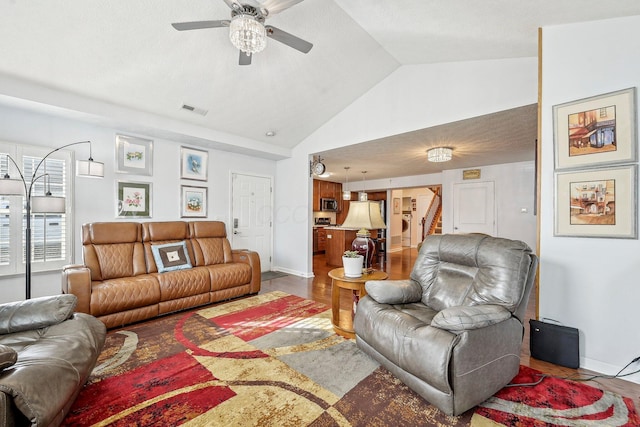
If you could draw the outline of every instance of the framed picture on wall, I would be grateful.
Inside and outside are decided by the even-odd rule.
[[[396,214],[400,214],[401,212],[401,202],[400,198],[393,198],[393,213]]]
[[[636,161],[637,156],[635,88],[627,89],[588,98],[559,105],[553,106],[555,155],[555,168],[558,170],[617,164]]]
[[[636,185],[637,169],[636,165],[625,166],[556,173],[555,222],[555,236],[618,238],[637,239],[637,212],[636,208],[637,192]]]
[[[153,147],[153,141],[137,137],[122,135],[116,135],[116,167],[118,173],[123,173],[152,176],[152,167],[153,157],[152,153]]]
[[[181,147],[181,168],[180,179],[190,179],[194,180],[207,181],[208,159],[208,151],[185,147]]]
[[[148,182],[139,182],[117,181],[116,192],[117,207],[116,216],[120,218],[124,217],[151,218],[151,204],[152,183]]]
[[[207,217],[207,187],[181,186],[181,217]]]

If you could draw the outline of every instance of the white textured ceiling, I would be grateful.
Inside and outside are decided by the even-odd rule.
[[[270,39],[264,52],[254,55],[251,66],[238,66],[238,51],[230,44],[226,27],[178,32],[169,25],[176,22],[230,18],[230,10],[223,0],[0,0],[0,102],[7,103],[20,98],[37,99],[33,89],[63,91],[73,97],[65,100],[64,110],[83,110],[79,98],[125,108],[255,141],[275,151],[292,148],[401,65],[535,56],[537,52],[537,28],[542,26],[640,14],[639,0],[607,2],[600,0],[395,0],[305,0],[266,19],[267,23],[311,42],[314,48],[306,55]],[[430,137],[411,133],[392,140],[395,150],[418,150]],[[204,117],[181,109],[183,103],[209,111]],[[110,124],[117,127],[119,118],[110,117]],[[127,131],[136,131],[131,123],[126,123]],[[264,136],[267,131],[276,132],[274,137]],[[274,3],[280,0],[249,0]],[[8,84],[2,82],[20,82],[26,85]],[[56,107],[56,101],[46,101]]]
[[[363,178],[367,180],[436,173],[444,169],[456,169],[523,161],[533,160],[534,156],[537,130],[537,105],[534,104],[411,132],[323,152],[319,154],[331,175],[323,179],[334,181],[345,182],[347,172],[344,167],[348,167],[349,182],[363,180],[362,171],[367,171]],[[426,160],[427,149],[441,146],[453,148],[453,157],[450,162],[440,163],[431,163]]]

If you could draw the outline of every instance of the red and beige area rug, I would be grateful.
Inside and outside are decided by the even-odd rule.
[[[548,378],[535,387],[507,387],[480,406],[458,417],[446,416],[421,398],[357,348],[354,341],[337,336],[332,329],[330,319],[331,310],[325,305],[280,292],[272,292],[219,305],[173,315],[109,332],[104,350],[92,375],[63,424],[67,426],[366,426],[620,426],[640,426],[640,420],[631,400],[584,384]],[[529,383],[537,381],[536,371],[523,367],[514,382]]]

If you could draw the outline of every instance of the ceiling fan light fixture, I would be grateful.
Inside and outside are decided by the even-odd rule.
[[[448,147],[438,147],[427,150],[427,157],[428,161],[433,162],[444,162],[452,160],[452,149]]]
[[[236,14],[232,19],[229,25],[230,29],[229,36],[232,43],[235,47],[249,55],[260,52],[266,47],[266,31],[263,23],[258,20],[253,16],[245,14]]]

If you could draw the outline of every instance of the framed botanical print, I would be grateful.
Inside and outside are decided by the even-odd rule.
[[[122,135],[116,135],[116,160],[117,172],[140,175],[152,176],[152,165],[153,157],[152,153],[153,147],[153,141],[137,137]]]
[[[116,217],[130,217],[147,218],[151,217],[151,201],[152,183],[148,182],[139,182],[117,181],[116,193],[117,207]]]
[[[181,147],[181,166],[180,179],[190,179],[194,180],[207,181],[208,159],[208,151],[185,147]]]
[[[637,175],[637,165],[631,165],[615,167],[562,172],[556,173],[555,222],[555,236],[617,238],[637,239],[637,213],[636,209],[637,191],[636,187]]]
[[[631,88],[559,105],[553,106],[555,154],[555,169],[560,170],[609,165],[633,162],[637,159],[636,121],[635,88]]]
[[[207,217],[207,187],[181,186],[181,217]]]

